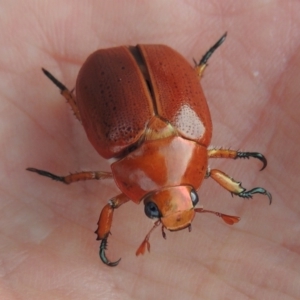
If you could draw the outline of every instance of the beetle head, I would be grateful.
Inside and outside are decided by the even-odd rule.
[[[147,195],[148,196],[144,199],[145,209],[145,214],[150,218],[159,218],[162,223],[164,227],[171,231],[181,230],[189,226],[194,218],[195,213],[194,208],[198,201],[198,196],[195,190],[190,186],[177,186],[173,187],[170,187],[159,190]]]

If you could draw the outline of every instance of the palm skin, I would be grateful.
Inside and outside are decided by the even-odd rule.
[[[300,163],[297,156],[299,141],[299,116],[300,32],[300,4],[295,1],[286,2],[204,1],[123,1],[13,1],[3,0],[0,21],[1,54],[0,58],[1,122],[1,161],[2,179],[0,215],[1,244],[0,287],[1,299],[249,299],[300,299],[300,294],[300,213],[298,204]],[[83,182],[67,186],[24,171],[28,166],[44,169],[60,175],[82,170],[98,170],[109,171],[109,163],[99,157],[88,141],[83,130],[54,86],[41,72],[41,67],[48,69],[70,89],[74,87],[77,73],[85,58],[96,49],[126,44],[149,43],[164,43],[176,49],[192,62],[192,58],[198,59],[227,30],[227,40],[211,58],[202,83],[211,111],[214,127],[212,145],[263,153],[268,160],[267,168],[259,173],[260,162],[252,159],[246,161],[210,160],[210,166],[222,170],[242,183],[247,189],[261,185],[272,193],[273,203],[270,207],[266,196],[256,195],[250,201],[231,196],[210,179],[206,180],[199,191],[200,203],[207,209],[241,217],[241,221],[231,227],[212,215],[198,214],[192,224],[192,233],[185,230],[174,233],[167,232],[167,241],[162,239],[159,229],[150,237],[151,253],[135,258],[135,251],[152,225],[152,221],[145,216],[142,205],[128,203],[116,211],[107,253],[111,260],[123,257],[117,268],[103,266],[98,257],[99,242],[95,241],[94,231],[101,209],[111,197],[119,193],[113,181]]]

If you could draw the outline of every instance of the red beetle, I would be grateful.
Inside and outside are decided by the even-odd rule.
[[[263,161],[263,170],[268,163],[261,153],[219,149],[208,149],[212,134],[212,124],[209,109],[199,81],[211,55],[226,39],[226,32],[193,68],[179,53],[164,45],[147,45],[127,46],[98,50],[89,56],[79,72],[76,84],[76,96],[47,71],[42,69],[46,76],[57,86],[72,108],[77,118],[82,124],[90,141],[101,156],[107,159],[112,158],[117,160],[111,165],[111,172],[82,172],[65,176],[58,176],[46,171],[30,168],[28,170],[67,184],[80,180],[113,178],[122,193],[109,200],[108,204],[103,208],[98,222],[97,237],[101,242],[99,256],[107,266],[116,266],[120,260],[111,263],[106,257],[105,252],[112,222],[114,210],[130,200],[138,204],[143,200],[146,216],[158,219],[138,249],[136,255],[143,254],[146,249],[150,249],[149,238],[151,231],[161,224],[163,236],[165,238],[164,228],[173,231],[189,228],[196,212],[202,213],[207,212],[219,216],[228,224],[233,224],[239,221],[239,217],[226,215],[218,212],[197,208],[198,198],[196,191],[200,186],[204,178],[210,177],[231,193],[243,198],[250,198],[257,193],[267,195],[271,204],[272,198],[270,193],[263,188],[259,187],[247,190],[239,183],[218,169],[208,169],[208,158],[246,158],[253,157]]]

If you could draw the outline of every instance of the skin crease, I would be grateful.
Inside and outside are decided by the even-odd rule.
[[[14,1],[2,0],[0,15],[0,89],[1,175],[0,226],[0,289],[1,299],[262,299],[300,299],[300,238],[299,181],[300,161],[297,154],[300,141],[299,129],[300,25],[300,3],[296,1],[137,1]],[[156,229],[150,237],[151,252],[137,258],[134,253],[154,223],[144,215],[143,206],[131,202],[116,210],[107,255],[112,261],[122,257],[119,267],[109,268],[101,263],[98,256],[99,243],[94,233],[100,212],[109,199],[119,193],[112,180],[76,183],[67,186],[25,171],[26,167],[36,167],[61,175],[82,170],[109,170],[109,164],[97,154],[87,140],[85,133],[54,85],[41,73],[41,66],[47,69],[72,90],[74,86],[77,72],[87,56],[96,49],[126,44],[147,43],[164,43],[179,51],[192,63],[192,58],[199,59],[226,30],[229,34],[225,42],[210,59],[202,83],[211,111],[214,128],[212,145],[263,153],[268,160],[268,166],[263,172],[259,172],[261,165],[258,160],[210,160],[210,166],[224,171],[248,188],[261,186],[272,192],[273,204],[269,206],[266,196],[256,195],[250,201],[231,196],[211,179],[206,180],[199,191],[200,202],[204,208],[242,217],[241,221],[233,226],[227,225],[218,217],[208,214],[196,214],[190,234],[187,230],[175,233],[166,232],[167,240],[162,239],[160,229]]]

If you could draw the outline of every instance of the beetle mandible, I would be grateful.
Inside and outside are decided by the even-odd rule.
[[[76,96],[70,91],[50,73],[43,68],[44,74],[57,86],[71,107],[76,117],[82,124],[91,143],[103,158],[115,158],[115,162],[111,164],[111,172],[82,172],[65,176],[57,176],[47,171],[31,168],[27,170],[67,184],[80,180],[113,178],[121,193],[109,200],[101,212],[96,232],[97,240],[101,240],[99,255],[103,263],[109,266],[116,266],[121,259],[111,263],[106,256],[107,240],[110,233],[114,210],[130,200],[138,204],[143,201],[145,213],[148,217],[157,219],[153,226],[136,252],[137,256],[150,249],[149,237],[153,229],[161,225],[163,237],[165,238],[164,228],[174,232],[185,228],[191,229],[191,223],[196,213],[210,213],[222,218],[226,223],[231,225],[238,222],[240,218],[197,207],[198,199],[197,190],[205,178],[211,178],[232,194],[245,198],[252,198],[252,194],[262,194],[267,196],[271,205],[272,197],[268,191],[260,187],[249,190],[220,170],[208,168],[208,158],[256,158],[263,162],[262,171],[267,165],[267,160],[262,154],[255,152],[244,152],[226,149],[209,149],[212,133],[212,124],[209,109],[201,87],[200,81],[210,56],[222,44],[226,37],[226,32],[206,53],[193,68],[179,53],[165,45],[149,45],[125,46],[99,50],[91,54],[80,69],[76,83]]]

